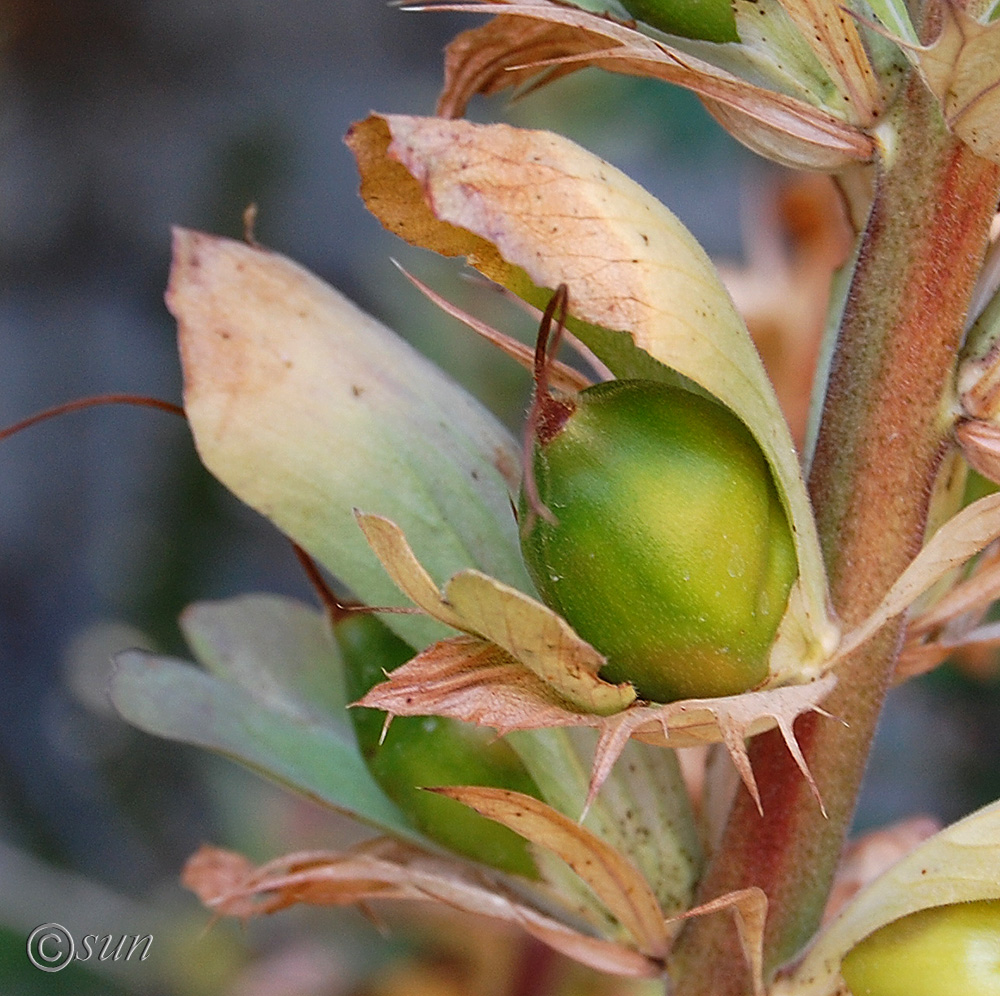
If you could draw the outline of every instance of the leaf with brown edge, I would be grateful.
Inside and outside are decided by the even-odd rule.
[[[344,852],[307,852],[288,854],[255,869],[243,856],[206,845],[187,862],[182,878],[208,908],[221,915],[247,917],[275,912],[297,903],[324,906],[350,905],[374,899],[421,901],[435,900],[457,910],[514,924],[555,949],[600,972],[636,978],[662,975],[662,964],[625,945],[581,933],[508,891],[500,881],[491,879],[477,869],[431,855],[387,839],[379,839]]]
[[[664,959],[670,947],[671,932],[666,929],[664,914],[643,876],[625,856],[575,822],[533,797],[508,790],[483,787],[445,787],[432,790],[467,805],[482,815],[505,825],[533,843],[556,853],[584,880],[623,926],[631,933],[640,952],[653,959]]]
[[[494,93],[508,86],[519,86],[535,76],[543,83],[581,67],[595,66],[626,75],[657,79],[689,89],[706,101],[725,110],[731,134],[760,153],[790,166],[828,170],[871,159],[874,147],[870,138],[852,122],[844,121],[841,106],[833,113],[787,92],[790,81],[779,58],[772,60],[743,46],[717,46],[675,39],[654,38],[611,18],[547,0],[504,0],[477,2],[423,3],[422,9],[503,13],[487,25],[461,34],[447,54],[445,87],[439,102],[439,114],[459,114],[474,93]]]
[[[537,304],[562,282],[569,286],[570,327],[618,377],[676,381],[679,372],[726,405],[746,424],[762,448],[792,520],[799,565],[798,596],[789,603],[800,607],[807,643],[825,650],[830,642],[825,573],[813,516],[793,442],[758,354],[711,261],[678,219],[649,193],[613,167],[561,136],[497,125],[396,116],[374,116],[354,126],[349,141],[358,158],[364,199],[384,224],[408,240],[448,255],[464,254],[485,275]]]
[[[452,627],[478,637],[504,650],[569,704],[588,712],[603,714],[620,711],[636,698],[631,685],[613,685],[596,676],[606,659],[573,632],[568,623],[542,603],[477,571],[460,571],[446,585],[443,595],[418,561],[400,529],[387,518],[357,512],[357,518],[376,555],[402,591],[430,616]]]
[[[956,3],[941,3],[942,26],[938,37],[932,45],[914,49],[914,57],[928,86],[941,103],[948,124],[952,131],[978,154],[1000,164],[1000,22],[980,23]]]
[[[271,520],[367,604],[386,605],[397,593],[356,527],[351,510],[357,504],[373,504],[402,524],[425,553],[425,563],[447,574],[474,565],[517,586],[530,584],[522,561],[508,495],[519,486],[519,447],[513,437],[490,413],[410,345],[309,272],[277,253],[228,239],[177,228],[166,304],[177,320],[184,379],[185,412],[202,462],[239,498]],[[425,617],[394,615],[388,624],[414,646],[423,646],[445,635],[440,625]]]

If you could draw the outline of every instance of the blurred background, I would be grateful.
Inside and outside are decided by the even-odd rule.
[[[380,933],[355,912],[290,912],[243,931],[224,923],[202,936],[210,918],[176,882],[183,860],[204,840],[239,849],[260,861],[293,848],[346,843],[353,832],[342,820],[278,791],[229,762],[139,733],[117,719],[104,694],[110,654],[136,644],[184,655],[174,620],[187,603],[259,590],[313,599],[285,540],[201,471],[182,421],[158,412],[108,407],[46,423],[0,445],[0,983],[5,993],[75,993],[626,992],[561,965],[532,970],[535,988],[518,988],[517,976],[540,955],[519,940],[422,919],[418,927]],[[404,12],[374,0],[0,0],[0,426],[64,400],[114,390],[181,400],[173,326],[163,304],[172,223],[240,237],[244,207],[257,204],[256,238],[311,268],[426,351],[514,427],[528,398],[529,378],[428,305],[391,264],[391,256],[461,305],[528,337],[532,323],[462,277],[459,268],[398,243],[364,211],[343,133],[370,110],[432,114],[444,44],[477,19],[468,16]],[[751,156],[716,128],[692,97],[664,87],[585,71],[510,106],[504,99],[474,105],[472,116],[558,130],[613,162],[659,196],[738,279],[793,290],[813,229],[830,238],[823,191],[787,208],[796,181]],[[1000,699],[992,661],[974,672],[949,669],[893,695],[858,821],[864,828],[923,811],[948,821],[999,795],[996,730]],[[47,976],[28,965],[23,942],[34,925],[90,910],[131,933],[157,931],[155,955],[145,965],[85,965]]]

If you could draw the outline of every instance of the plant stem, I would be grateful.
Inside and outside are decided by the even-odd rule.
[[[834,355],[810,483],[836,610],[846,629],[872,610],[923,543],[930,493],[949,442],[950,425],[945,408],[968,305],[1000,189],[1000,170],[948,134],[936,103],[915,76],[893,110],[897,149],[880,164],[875,196]],[[889,626],[838,668],[839,683],[824,706],[848,726],[813,714],[800,719],[795,729],[829,814],[825,820],[780,739],[774,732],[757,737],[749,748],[765,814],[762,819],[745,791],[736,798],[721,844],[699,888],[702,901],[751,884],[762,887],[770,899],[764,955],[769,973],[796,954],[817,927],[852,814],[874,731],[895,662],[901,623]],[[673,975],[677,996],[743,996],[750,991],[749,975],[731,921],[718,915],[693,921],[677,946]]]

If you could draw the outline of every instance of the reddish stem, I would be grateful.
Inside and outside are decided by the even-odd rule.
[[[916,77],[899,101],[896,159],[881,171],[834,358],[810,481],[835,607],[847,627],[869,613],[922,544],[930,497],[951,427],[945,413],[965,317],[1000,188],[1000,170],[948,134],[935,101]],[[762,888],[770,899],[764,950],[770,972],[801,949],[818,924],[852,814],[874,730],[895,661],[900,623],[888,626],[838,668],[839,684],[824,705],[847,726],[810,714],[796,723],[796,733],[829,813],[825,820],[781,740],[773,731],[752,740],[750,757],[761,791],[764,817],[744,792],[737,797],[719,847],[699,888],[701,901],[753,884]],[[746,964],[734,932],[715,917],[693,922],[675,952],[677,996],[743,996],[750,991]]]
[[[522,453],[522,480],[530,514],[539,516],[554,526],[558,520],[539,497],[534,470],[534,451],[536,442],[543,446],[556,436],[576,407],[571,401],[554,397],[551,393],[549,383],[549,371],[551,360],[556,354],[565,326],[568,298],[568,286],[560,284],[549,301],[541,319],[536,340],[533,369],[534,387],[532,402],[526,421]],[[532,524],[529,520],[524,526],[530,530]],[[552,332],[554,318],[556,328]]]
[[[181,406],[153,397],[123,393],[110,393],[77,399],[45,409],[0,430],[0,442],[1,442],[38,423],[77,411],[100,406],[120,404],[158,409],[185,418],[185,411]]]

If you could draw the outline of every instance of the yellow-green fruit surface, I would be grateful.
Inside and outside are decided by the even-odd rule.
[[[362,756],[377,783],[423,834],[443,847],[506,872],[537,878],[537,871],[524,838],[458,802],[422,789],[445,786],[485,786],[509,789],[539,797],[539,790],[513,750],[490,730],[441,717],[394,717],[381,744],[385,714],[377,709],[355,708],[349,710]],[[360,699],[371,687],[385,679],[385,674],[413,657],[415,652],[373,615],[359,613],[335,622],[334,633],[344,661],[347,692],[351,700]]]
[[[739,40],[735,23],[735,17],[729,0],[622,0],[622,5],[636,19],[667,33],[689,38],[717,42],[735,42]]]
[[[619,380],[597,385],[574,396],[575,410],[554,437],[535,445],[533,467],[540,499],[557,519],[556,525],[531,512],[522,492],[519,514],[522,553],[541,597],[609,660],[601,675],[611,682],[631,681],[642,698],[658,702],[736,694],[759,686],[768,676],[768,654],[798,570],[791,533],[767,463],[751,434],[733,414],[712,400],[659,382]]]
[[[936,907],[915,913],[882,927],[858,944],[843,961],[841,972],[853,996],[1000,996],[1000,900],[986,900]]]

